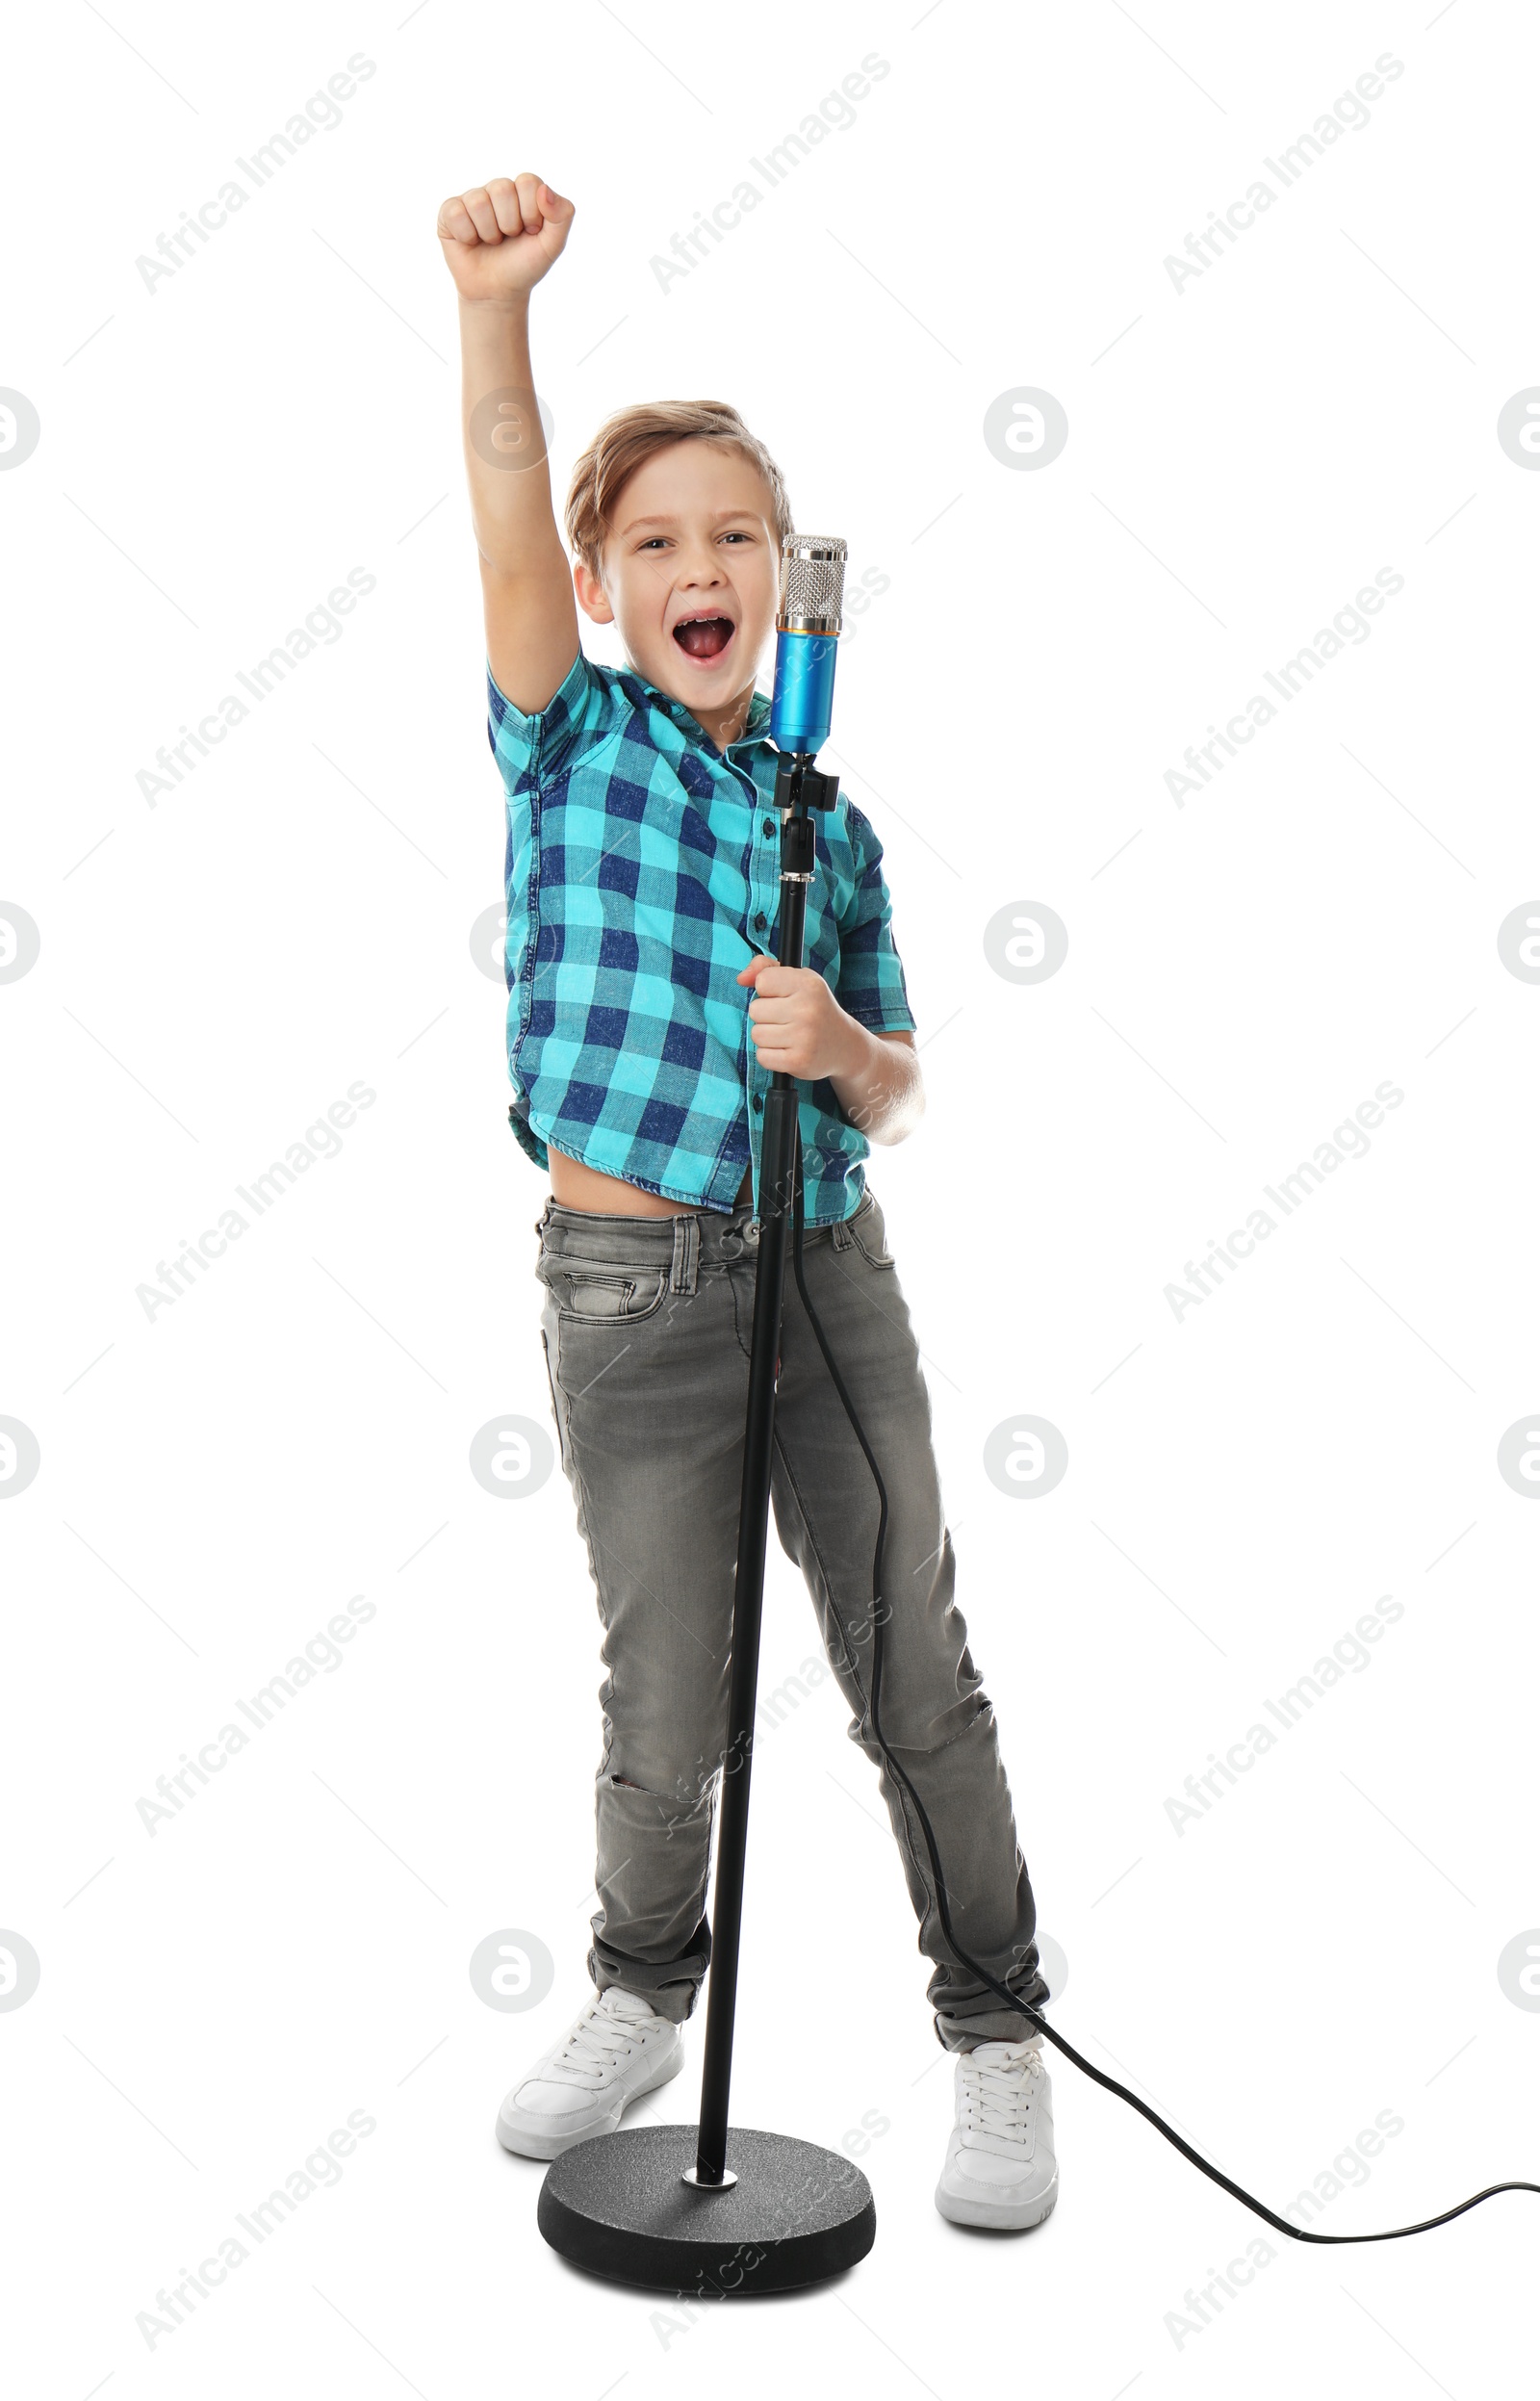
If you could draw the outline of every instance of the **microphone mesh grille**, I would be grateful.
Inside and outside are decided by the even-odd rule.
[[[843,538],[793,534],[784,539],[783,555],[781,615],[791,618],[825,618],[840,623],[847,545]]]

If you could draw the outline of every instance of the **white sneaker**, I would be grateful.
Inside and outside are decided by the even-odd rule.
[[[1052,2210],[1057,2197],[1058,2174],[1054,2151],[1050,2079],[1040,2054],[1040,2037],[1018,2042],[988,2041],[958,2056],[956,2071],[956,2122],[935,2200],[939,2212],[954,2224],[1018,2231],[1040,2224]]]
[[[617,2129],[628,2105],[670,2079],[684,2066],[680,2027],[657,2015],[643,1999],[612,1985],[591,1998],[567,2033],[504,2098],[497,2124],[498,2138],[506,2150],[548,2161],[580,2141]]]

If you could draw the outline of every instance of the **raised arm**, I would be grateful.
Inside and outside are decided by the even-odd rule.
[[[551,191],[536,174],[499,178],[443,202],[436,230],[459,295],[463,376],[463,429],[474,529],[479,552],[489,664],[500,689],[526,714],[547,707],[578,655],[578,627],[570,568],[558,532],[529,353],[529,293],[561,254],[575,212],[573,203]]]

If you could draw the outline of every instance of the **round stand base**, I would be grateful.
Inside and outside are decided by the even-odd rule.
[[[868,2182],[848,2159],[820,2146],[784,2135],[737,2128],[728,2130],[726,2163],[737,2180],[730,2188],[700,2187],[683,2180],[696,2159],[697,2127],[673,2125],[625,2130],[578,2143],[552,2162],[542,2184],[536,2219],[542,2235],[558,2253],[582,2269],[619,2283],[702,2300],[802,2289],[849,2268],[870,2252],[875,2236],[875,2208]]]

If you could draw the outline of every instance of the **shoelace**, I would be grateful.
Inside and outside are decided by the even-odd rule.
[[[980,2131],[1014,2139],[1022,2132],[1038,2095],[1038,2085],[1045,2071],[1039,2050],[1032,2048],[1018,2066],[1008,2066],[1003,2063],[976,2063],[976,2053],[965,2053],[962,2060],[963,2091],[968,2124]]]
[[[552,2064],[553,2068],[586,2080],[593,2080],[608,2066],[613,2066],[634,2048],[634,2043],[624,2039],[615,2021],[595,2004],[572,2033],[559,2058]]]

